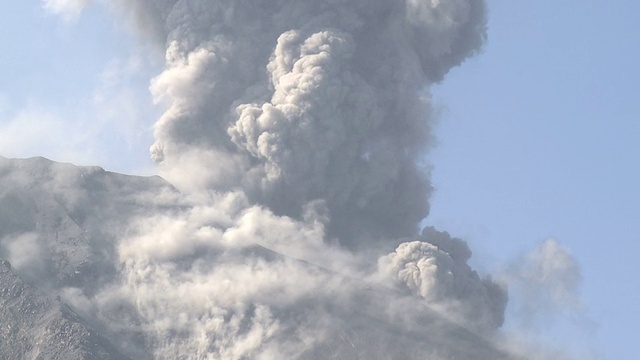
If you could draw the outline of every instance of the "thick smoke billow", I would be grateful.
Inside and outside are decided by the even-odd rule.
[[[489,279],[482,279],[466,264],[471,254],[464,242],[429,228],[418,234],[419,222],[428,215],[431,186],[420,158],[431,144],[429,84],[441,81],[447,72],[480,49],[485,36],[485,6],[482,0],[129,0],[117,4],[149,38],[165,44],[165,70],[151,81],[150,90],[166,110],[155,126],[155,142],[150,150],[161,171],[181,192],[163,191],[147,200],[155,211],[135,216],[116,247],[120,277],[90,295],[74,287],[65,289],[66,299],[109,328],[137,357],[222,359],[355,358],[452,358],[451,349],[436,346],[448,336],[432,313],[434,308],[468,329],[488,336],[502,324],[506,298],[505,291]],[[373,324],[393,324],[391,331]]]
[[[506,298],[504,290],[492,282],[490,278],[482,279],[466,264],[471,255],[471,253],[466,243],[459,239],[450,237],[448,233],[441,233],[429,227],[424,229],[420,240],[400,244],[394,252],[379,259],[379,272],[399,285],[407,289],[412,293],[427,300],[432,306],[444,306],[447,313],[454,314],[459,322],[465,322],[480,331],[499,327],[503,323]]]
[[[157,100],[168,108],[156,125],[152,156],[161,164],[166,177],[175,183],[225,191],[241,188],[251,202],[266,206],[275,213],[299,219],[307,202],[323,200],[331,218],[327,232],[344,244],[354,248],[363,240],[414,235],[418,224],[428,213],[429,182],[417,160],[429,144],[429,83],[441,80],[445,73],[478,49],[485,35],[485,11],[483,1],[137,1],[125,3],[138,14],[138,22],[154,29],[163,28],[166,36],[166,70],[152,81],[151,89]]]

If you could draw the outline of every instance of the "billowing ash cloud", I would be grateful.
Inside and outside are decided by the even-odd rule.
[[[445,74],[479,49],[485,36],[485,6],[482,0],[122,0],[117,3],[147,35],[166,44],[166,69],[151,81],[151,92],[167,109],[155,126],[155,142],[150,149],[164,176],[178,187],[181,192],[162,190],[144,200],[154,211],[135,215],[115,245],[118,277],[93,292],[70,286],[63,290],[65,299],[123,338],[136,357],[224,359],[355,358],[507,358],[491,350],[475,332],[488,336],[502,324],[506,292],[489,279],[481,279],[466,263],[471,254],[465,243],[430,228],[418,233],[419,222],[428,214],[429,180],[420,158],[431,144],[429,84],[442,80]],[[475,345],[473,351],[453,342],[462,337]],[[450,321],[463,325],[467,330],[455,330]]]
[[[489,278],[481,279],[466,263],[472,254],[466,243],[459,239],[450,237],[448,233],[439,232],[429,227],[424,229],[420,240],[400,244],[396,251],[379,259],[379,271],[382,275],[407,289],[413,294],[423,298],[434,307],[444,306],[447,313],[454,314],[459,322],[465,322],[480,331],[500,327],[504,320],[504,306],[507,300],[504,291]]]
[[[429,182],[417,160],[429,144],[429,83],[441,80],[446,72],[478,49],[485,35],[485,3],[476,0],[436,1],[324,1],[122,1],[138,15],[137,22],[166,36],[166,70],[154,79],[151,88],[157,100],[169,107],[156,125],[152,156],[163,165],[164,174],[178,185],[186,183],[222,191],[241,188],[251,202],[266,206],[277,214],[300,218],[306,203],[321,199],[331,215],[329,235],[354,248],[363,239],[414,235],[418,224],[428,213]]]

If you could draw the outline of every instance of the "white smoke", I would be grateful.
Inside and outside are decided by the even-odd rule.
[[[37,233],[32,232],[28,232],[17,235],[10,235],[0,239],[0,246],[4,248],[2,252],[6,255],[6,259],[15,267],[19,269],[23,269],[23,276],[26,278],[42,278],[47,272],[46,264],[39,260],[44,258],[45,249]]]
[[[264,359],[301,358],[423,358],[428,353],[446,358],[452,349],[423,348],[443,337],[429,307],[438,309],[469,329],[488,336],[502,324],[506,292],[488,278],[482,279],[466,264],[471,254],[464,242],[429,228],[418,234],[419,223],[429,212],[430,181],[419,160],[431,143],[429,85],[442,80],[446,73],[480,48],[485,38],[485,6],[482,0],[293,0],[121,0],[116,3],[147,36],[165,43],[165,70],[151,81],[150,91],[166,110],[156,124],[152,155],[162,172],[181,192],[164,191],[144,200],[158,210],[135,217],[116,247],[121,278],[89,296],[72,287],[63,292],[129,343],[132,352],[146,350],[155,358]],[[395,323],[394,335],[370,325]]]
[[[582,278],[579,267],[571,254],[554,239],[549,239],[543,243],[531,253],[526,256],[526,260],[520,274],[527,282],[539,285],[528,288],[531,289],[546,290],[551,300],[555,303],[570,307],[579,306],[578,288]]]
[[[513,293],[519,297],[517,312],[523,320],[533,326],[537,322],[546,322],[550,319],[557,317],[549,315],[579,313],[585,310],[585,304],[582,300],[579,293],[579,287],[582,281],[581,271],[576,261],[568,250],[553,239],[548,239],[517,262],[511,265],[502,275],[504,282],[510,284]]]
[[[582,274],[578,263],[569,250],[552,238],[540,243],[536,248],[517,259],[498,276],[502,282],[508,285],[511,300],[508,312],[510,320],[508,340],[503,341],[515,352],[528,354],[528,358],[534,360],[561,359],[599,359],[604,358],[588,345],[593,339],[596,325],[588,314],[587,305],[580,293]],[[571,333],[572,337],[555,339],[548,336],[556,332],[562,334]]]

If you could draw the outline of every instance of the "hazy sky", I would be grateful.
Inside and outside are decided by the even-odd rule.
[[[506,327],[530,329],[529,335],[559,346],[566,343],[586,354],[599,353],[604,359],[635,359],[633,324],[640,322],[640,315],[631,309],[640,302],[637,277],[640,267],[635,259],[640,238],[640,193],[634,185],[640,183],[640,112],[634,102],[640,75],[635,66],[640,62],[640,34],[637,23],[640,3],[629,1],[597,2],[515,2],[490,0],[489,40],[483,53],[451,72],[442,85],[433,88],[435,103],[442,115],[437,127],[438,145],[429,155],[435,187],[430,218],[425,221],[468,241],[475,254],[473,264],[487,274],[505,271],[540,242],[552,237],[571,251],[581,267],[580,299],[529,313],[525,306],[510,309]],[[147,90],[149,79],[161,71],[161,58],[155,60],[130,34],[116,28],[101,5],[90,5],[78,20],[47,15],[38,0],[0,4],[0,20],[4,27],[0,40],[4,53],[0,60],[0,155],[12,157],[44,156],[54,160],[99,165],[114,171],[145,174],[152,173],[148,150],[152,141],[151,126],[162,111],[154,106]]]

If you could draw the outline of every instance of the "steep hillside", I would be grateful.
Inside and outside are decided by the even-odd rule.
[[[103,337],[87,326],[81,318],[59,300],[53,300],[25,282],[12,272],[10,263],[0,259],[0,358],[5,359],[77,360],[92,360],[105,359],[118,360],[127,358]]]

